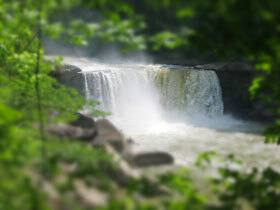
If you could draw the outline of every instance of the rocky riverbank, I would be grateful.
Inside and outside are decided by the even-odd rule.
[[[109,120],[105,119],[99,119],[96,121],[91,117],[85,114],[79,113],[78,114],[77,120],[69,124],[60,124],[52,125],[47,128],[48,133],[58,136],[61,140],[65,139],[78,140],[86,142],[93,147],[101,147],[105,148],[107,152],[114,156],[119,156],[119,160],[123,162],[130,167],[135,168],[141,167],[156,166],[168,164],[172,164],[174,161],[173,157],[169,154],[165,152],[160,151],[150,152],[144,152],[133,154],[131,148],[134,143],[132,139],[125,138],[124,134],[119,131]]]

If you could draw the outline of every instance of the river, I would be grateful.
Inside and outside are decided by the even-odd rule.
[[[241,168],[245,170],[253,167],[264,168],[271,166],[280,170],[280,150],[278,146],[271,144],[264,144],[264,138],[262,134],[264,127],[263,123],[237,119],[233,116],[223,114],[223,105],[222,92],[219,81],[215,72],[207,70],[199,70],[189,67],[166,65],[140,64],[104,64],[90,61],[85,59],[75,60],[67,59],[65,62],[79,67],[84,75],[88,99],[93,99],[101,102],[98,108],[111,113],[109,118],[127,137],[131,137],[135,143],[133,148],[135,152],[160,150],[170,152],[175,158],[176,164],[191,167],[195,161],[199,153],[209,151],[217,153],[221,158],[233,153],[237,159],[243,162]],[[217,160],[213,165],[213,167],[221,165]]]

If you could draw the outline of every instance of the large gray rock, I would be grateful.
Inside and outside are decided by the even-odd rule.
[[[129,183],[129,179],[133,177],[134,178],[136,179],[140,177],[140,175],[138,171],[131,167],[130,163],[126,160],[128,159],[124,159],[124,156],[117,151],[110,145],[106,144],[105,147],[106,152],[110,154],[115,162],[118,163],[118,167],[110,167],[112,166],[106,167],[107,169],[106,171],[109,175],[118,185],[123,186],[127,185]]]
[[[86,88],[85,83],[85,78],[83,74],[82,75],[82,70],[75,66],[67,64],[57,69],[53,72],[52,71],[52,76],[56,78],[58,81],[60,83],[70,88],[73,88],[77,90],[80,94],[84,96],[84,92]]]
[[[75,180],[73,186],[74,184],[74,192],[76,193],[76,197],[80,200],[81,203],[88,207],[101,207],[105,206],[108,202],[109,198],[109,195],[97,189],[98,188],[88,187],[85,182],[86,181],[79,180]]]
[[[77,119],[75,121],[71,122],[71,125],[83,128],[96,128],[96,124],[93,118],[84,114],[80,113],[77,113]]]
[[[156,151],[152,152],[144,152],[138,153],[133,155],[130,161],[131,165],[135,166],[136,167],[142,167],[157,166],[161,165],[172,164],[174,161],[174,159],[169,153],[160,151]]]
[[[52,125],[47,128],[47,132],[53,135],[55,135],[61,138],[62,139],[72,139],[77,140],[92,141],[96,135],[96,129],[94,128],[84,128],[70,125],[66,124],[54,124],[56,125]]]
[[[131,150],[131,145],[133,140],[125,138],[123,134],[107,119],[100,119],[95,122],[93,119],[80,113],[79,112],[77,120],[69,124],[60,124],[52,125],[47,128],[48,133],[58,136],[62,139],[66,139],[81,140],[89,142],[92,146],[97,147],[104,147],[108,153],[110,153],[114,159],[120,163],[121,169],[116,171],[112,169],[111,172],[121,185],[126,184],[128,176],[131,176],[131,170],[129,166],[136,167],[143,167],[156,166],[168,164],[172,164],[174,161],[173,157],[168,153],[159,151],[153,152],[144,152],[136,154],[133,154]]]
[[[94,119],[89,116],[79,113],[77,113],[77,119],[69,124],[58,124],[52,125],[47,128],[47,132],[53,135],[59,136],[62,139],[74,139],[79,140],[90,141],[90,142],[96,137],[97,133],[97,127],[95,122]]]
[[[243,119],[256,120],[270,120],[272,116],[263,102],[259,99],[251,100],[251,95],[249,89],[252,83],[253,79],[260,75],[260,71],[254,71],[252,65],[250,70],[249,64],[244,64],[244,65],[236,63],[237,64],[228,65],[223,68],[223,70],[216,71],[217,75],[219,79],[222,90],[222,93],[224,105],[224,113],[233,115]]]
[[[128,142],[125,138],[123,134],[108,120],[106,119],[99,119],[101,120],[97,120],[96,124],[97,128],[97,135],[95,139],[93,140],[92,145],[95,146],[104,146],[108,144],[112,146],[114,149],[120,153],[124,153],[128,148],[127,148],[129,143]]]
[[[167,164],[172,164],[174,161],[173,157],[169,154],[165,152],[155,151],[157,152],[145,152],[134,154],[131,151],[131,145],[132,139],[126,139],[122,133],[109,121],[105,119],[101,119],[96,122],[97,128],[97,137],[93,141],[92,146],[101,146],[106,148],[111,147],[125,160],[128,162],[130,166],[137,167],[142,167],[157,166]]]

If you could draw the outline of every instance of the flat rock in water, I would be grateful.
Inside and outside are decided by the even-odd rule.
[[[156,166],[168,164],[172,164],[174,161],[174,159],[170,154],[166,152],[157,151],[155,152],[144,152],[133,155],[132,160],[131,158],[132,165],[133,165],[137,167],[141,167]]]

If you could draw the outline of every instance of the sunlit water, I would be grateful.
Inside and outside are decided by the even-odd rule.
[[[222,95],[218,79],[214,71],[198,71],[193,69],[173,66],[129,64],[100,64],[87,61],[67,60],[67,62],[82,68],[85,80],[88,99],[100,100],[101,104],[99,108],[112,113],[110,117],[114,124],[122,130],[125,135],[132,138],[135,143],[133,150],[138,151],[167,151],[173,155],[177,164],[191,167],[197,158],[198,153],[209,151],[216,152],[219,156],[224,157],[229,154],[234,154],[236,158],[243,161],[243,170],[252,167],[264,168],[270,166],[280,169],[280,149],[275,145],[265,145],[262,134],[264,127],[261,123],[247,122],[223,115]],[[214,166],[220,165],[217,161]]]

